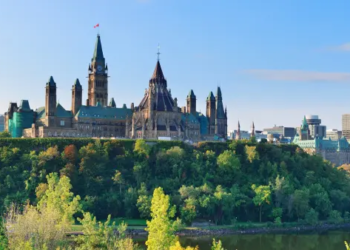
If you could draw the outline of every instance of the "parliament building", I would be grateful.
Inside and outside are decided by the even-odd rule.
[[[8,110],[5,114],[5,129],[11,133],[12,137],[23,137],[27,138],[44,137],[68,137],[77,138],[82,137],[105,138],[139,138],[150,139],[169,138],[179,140],[188,140],[193,141],[226,139],[227,133],[227,111],[223,105],[221,88],[217,88],[215,97],[211,91],[206,100],[206,114],[199,113],[196,108],[196,97],[192,89],[186,97],[187,107],[179,107],[177,98],[173,98],[160,64],[158,59],[144,96],[137,107],[132,102],[129,108],[125,104],[121,107],[117,107],[114,98],[109,99],[108,84],[108,67],[104,58],[100,36],[98,34],[95,46],[93,57],[89,66],[87,98],[84,106],[83,101],[83,89],[80,81],[76,78],[71,91],[71,110],[66,110],[57,100],[57,85],[52,75],[47,82],[45,90],[45,106],[32,111],[28,100],[22,100],[19,104],[10,102]]]

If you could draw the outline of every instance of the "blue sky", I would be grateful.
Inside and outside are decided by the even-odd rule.
[[[229,130],[235,129],[239,119],[242,129],[249,130],[253,119],[257,129],[278,125],[299,126],[304,114],[318,114],[327,128],[341,128],[341,114],[350,112],[350,14],[350,0],[331,1],[303,0],[244,0],[211,1],[203,0],[156,0],[46,1],[42,0],[24,1],[2,1],[0,9],[0,113],[6,112],[9,101],[29,100],[31,107],[35,109],[44,105],[44,89],[46,81],[52,74],[58,86],[58,100],[66,109],[70,109],[71,87],[77,77],[85,90],[83,94],[86,99],[88,65],[92,57],[96,34],[95,24],[99,23],[104,54],[109,68],[109,96],[114,97],[119,108],[125,102],[129,108],[131,101],[137,105],[141,100],[156,63],[157,44],[161,46],[161,63],[173,95],[177,97],[181,106],[185,105],[185,99],[191,87],[197,95],[197,108],[205,113],[205,99],[209,92],[215,90],[218,85],[222,87],[224,104],[228,107]]]

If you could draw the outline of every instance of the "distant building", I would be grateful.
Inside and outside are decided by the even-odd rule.
[[[275,126],[271,128],[265,128],[263,131],[264,134],[268,134],[281,135],[284,137],[288,137],[292,138],[294,137],[296,133],[296,129],[292,127],[276,126]]]
[[[321,119],[319,119],[318,115],[305,115],[306,121],[309,127],[311,137],[317,137],[322,138],[326,136],[326,126],[322,125],[321,124]]]
[[[340,131],[336,129],[330,129],[332,130],[327,130],[326,133],[326,138],[333,140],[337,140],[341,139],[342,135],[342,131]]]
[[[342,117],[342,134],[346,139],[350,140],[350,114],[343,114]]]
[[[312,137],[310,134],[310,129],[305,116],[302,125],[296,130],[298,131],[296,135],[293,140],[293,143],[298,145],[308,153],[311,154],[317,154],[321,156],[326,160],[331,162],[337,166],[344,164],[350,164],[350,153],[349,144],[346,138],[342,137],[337,140],[332,140],[328,138],[316,137]]]
[[[4,116],[0,115],[0,132],[4,131]]]

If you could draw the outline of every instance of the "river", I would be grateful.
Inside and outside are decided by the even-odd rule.
[[[323,233],[314,233],[292,234],[265,234],[243,235],[216,236],[215,238],[221,240],[225,249],[230,250],[345,250],[344,240],[350,242],[350,231],[330,231]],[[200,237],[181,237],[180,240],[183,246],[199,246],[200,250],[210,250],[212,241],[212,237],[202,236]],[[139,244],[144,246],[144,240],[139,240]]]

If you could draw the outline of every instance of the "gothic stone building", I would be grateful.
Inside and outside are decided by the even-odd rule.
[[[317,154],[321,156],[326,160],[331,162],[337,166],[344,164],[350,164],[350,151],[349,144],[345,137],[340,138],[339,140],[331,140],[331,138],[326,138],[314,137],[310,136],[310,132],[305,116],[302,125],[296,130],[298,131],[296,135],[293,140],[293,143],[299,146],[306,152],[310,154]]]
[[[71,110],[67,110],[57,102],[57,84],[51,76],[46,84],[45,93],[45,106],[32,110],[27,100],[22,100],[18,107],[17,103],[10,103],[8,110],[5,114],[5,129],[9,131],[13,137],[86,137],[109,138],[134,138],[157,139],[161,137],[195,141],[204,140],[212,140],[220,138],[226,138],[227,132],[227,111],[223,106],[221,88],[217,88],[216,97],[211,91],[206,101],[206,115],[196,111],[196,97],[192,89],[187,96],[187,106],[180,108],[177,103],[177,98],[173,98],[169,89],[160,64],[158,60],[147,90],[139,105],[135,107],[132,102],[129,109],[125,104],[121,108],[117,108],[113,97],[108,104],[108,68],[103,53],[100,37],[98,34],[95,46],[93,57],[89,66],[88,87],[88,98],[83,106],[82,86],[77,78],[72,87]]]

